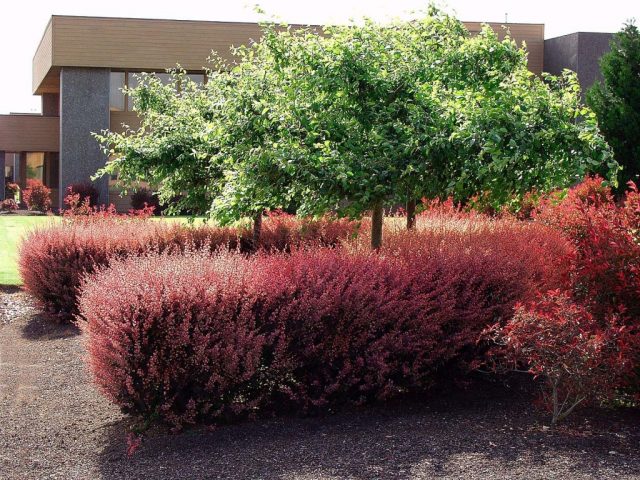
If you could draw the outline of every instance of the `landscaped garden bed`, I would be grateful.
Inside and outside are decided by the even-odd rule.
[[[640,475],[640,458],[636,447],[640,441],[640,417],[636,409],[590,410],[569,418],[555,430],[547,428],[548,414],[531,407],[530,401],[535,392],[512,385],[508,389],[479,379],[457,388],[437,389],[426,395],[361,407],[343,407],[340,412],[302,418],[287,415],[213,429],[194,429],[180,435],[170,434],[163,428],[152,428],[133,456],[127,455],[127,437],[136,423],[99,393],[84,365],[84,338],[75,328],[43,316],[27,293],[14,289],[0,291],[0,350],[2,354],[0,409],[0,465],[3,477],[12,479],[69,478],[99,478],[111,480],[126,478],[170,479],[219,477],[224,479],[281,478],[296,480],[340,478],[515,478],[528,479],[536,476],[554,479],[579,478],[631,478]]]
[[[464,211],[447,204],[427,204],[414,229],[407,230],[391,219],[385,228],[386,245],[373,252],[367,246],[369,222],[358,223],[329,218],[315,221],[278,213],[263,220],[260,244],[254,243],[249,230],[208,226],[195,227],[159,224],[143,218],[106,215],[70,217],[56,226],[30,233],[21,248],[20,268],[26,287],[45,308],[63,321],[72,320],[85,332],[89,363],[99,389],[125,411],[133,414],[145,425],[157,421],[177,429],[196,424],[214,425],[275,412],[314,412],[426,392],[443,377],[464,379],[473,369],[516,367],[528,363],[549,389],[545,402],[552,409],[554,422],[583,404],[609,401],[624,391],[634,394],[637,324],[634,319],[636,278],[633,230],[638,193],[631,189],[624,204],[618,207],[600,179],[590,179],[570,191],[566,198],[542,198],[531,213],[537,220],[520,220],[509,214],[498,217]],[[572,332],[565,341],[559,334],[575,327],[585,335],[583,344]],[[592,255],[602,256],[606,269],[593,262]],[[539,343],[558,326],[551,343]],[[598,234],[615,241],[602,243]]]
[[[487,368],[504,360],[501,346],[492,357],[495,326],[508,326],[517,302],[533,316],[549,310],[536,300],[539,292],[558,288],[596,320],[588,325],[598,335],[607,335],[606,289],[614,289],[628,311],[634,311],[635,243],[625,243],[626,224],[633,223],[637,194],[631,190],[625,206],[616,204],[600,180],[590,180],[570,192],[565,199],[544,198],[532,208],[533,220],[520,220],[509,214],[497,217],[462,211],[450,204],[430,203],[418,217],[415,230],[406,231],[402,217],[386,220],[384,248],[373,252],[368,248],[368,221],[353,223],[328,219],[315,223],[279,213],[263,219],[264,249],[252,243],[251,230],[159,223],[153,219],[103,216],[66,217],[32,231],[22,248],[26,287],[38,292],[34,298],[16,290],[4,291],[0,335],[6,362],[15,366],[1,379],[22,400],[4,410],[9,425],[7,470],[16,478],[29,470],[69,475],[73,467],[112,479],[126,474],[165,478],[180,470],[187,457],[197,459],[192,475],[215,468],[208,455],[218,455],[226,478],[286,472],[293,478],[348,476],[353,468],[374,469],[380,478],[394,478],[406,471],[426,475],[453,475],[460,470],[490,477],[526,475],[544,459],[547,477],[637,475],[637,409],[615,409],[601,383],[575,413],[552,429],[547,411],[530,403],[554,364],[540,363],[539,380],[494,374]],[[55,281],[32,283],[46,274],[76,281],[67,304],[79,306],[74,318],[62,310],[47,316],[34,307],[47,304],[46,290],[59,288]],[[242,461],[238,456],[241,449],[271,451],[272,461]],[[52,441],[50,449],[24,458],[19,445]],[[358,446],[363,463],[353,460],[354,451],[336,454],[347,437]],[[310,453],[292,458],[287,446],[292,438]],[[40,408],[50,420],[46,428],[37,417],[22,411]],[[596,251],[610,268],[603,272],[590,260]],[[174,248],[151,248],[156,240],[169,238]],[[166,434],[187,427],[190,432],[168,441]],[[601,243],[592,228],[616,242]],[[623,349],[616,352],[618,361],[635,352]],[[588,372],[572,371],[575,379],[589,378]],[[612,269],[623,268],[627,276],[611,275]],[[44,267],[48,260],[59,266],[50,272]],[[218,429],[211,434],[201,430],[202,426]],[[315,416],[301,421],[298,414]]]
[[[99,195],[92,185],[71,185],[61,219],[27,233],[19,247],[19,270],[25,292],[6,291],[2,314],[16,316],[0,323],[2,365],[16,365],[16,374],[0,369],[0,384],[14,390],[9,435],[17,437],[16,458],[23,458],[24,441],[47,440],[60,452],[68,438],[53,440],[66,428],[82,437],[71,450],[95,476],[211,476],[212,463],[221,457],[220,477],[296,478],[477,476],[530,478],[542,461],[548,464],[542,477],[637,475],[640,467],[637,450],[640,385],[640,195],[634,183],[618,187],[619,168],[592,112],[582,105],[575,75],[538,78],[527,70],[526,52],[508,37],[502,41],[488,26],[471,38],[460,22],[432,8],[422,21],[329,28],[323,33],[265,25],[261,41],[233,51],[239,62],[214,65],[204,85],[195,84],[179,69],[170,73],[168,83],[146,74],[128,94],[142,124],[139,129],[95,135],[112,160],[97,175],[116,174],[122,183],[153,185],[154,190],[136,192],[139,209],[118,215],[113,206],[96,205]],[[163,204],[169,213],[186,210],[207,216],[211,223],[191,225],[151,220],[155,207]],[[23,193],[30,210],[48,211],[51,192],[33,180]],[[253,457],[266,450],[275,454],[269,469]],[[70,471],[58,465],[53,473],[68,476]],[[13,456],[4,461],[19,473]],[[85,443],[102,447],[97,456]],[[137,459],[123,464],[123,453]],[[170,449],[170,437],[182,448]],[[206,441],[227,442],[213,448]]]

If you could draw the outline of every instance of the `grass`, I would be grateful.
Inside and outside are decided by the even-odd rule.
[[[37,227],[46,226],[54,222],[60,221],[60,217],[50,216],[32,216],[2,215],[0,218],[0,285],[20,285],[21,283],[17,268],[17,255],[19,243],[25,234],[30,230]]]
[[[22,283],[17,269],[18,247],[22,239],[27,232],[32,229],[46,226],[52,223],[60,221],[60,217],[54,216],[32,216],[10,215],[2,215],[0,218],[0,285],[21,285]],[[158,221],[179,222],[187,222],[189,217],[153,217],[153,219]]]

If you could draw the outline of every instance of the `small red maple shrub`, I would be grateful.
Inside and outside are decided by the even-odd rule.
[[[22,193],[24,202],[25,202],[29,210],[44,212],[48,212],[51,207],[51,190],[42,183],[41,181],[33,179],[28,179],[26,189],[24,189]]]
[[[551,292],[541,295],[541,299],[518,309],[514,318],[499,334],[512,359],[530,367],[531,373],[545,377],[549,388],[546,402],[553,414],[553,423],[564,417],[580,404],[603,400],[622,390],[637,396],[640,391],[640,370],[637,366],[640,361],[640,194],[632,182],[622,201],[616,202],[610,189],[600,177],[592,177],[571,189],[563,196],[553,195],[546,198],[535,217],[537,223],[546,224],[561,233],[574,248],[564,261],[568,274],[560,292]],[[494,360],[505,352],[498,347],[493,353]]]
[[[600,177],[587,178],[583,183],[570,190],[562,201],[545,207],[539,217],[539,221],[560,230],[574,247],[575,255],[568,260],[570,271],[570,282],[568,288],[575,300],[583,303],[605,326],[607,315],[619,315],[627,326],[637,331],[640,327],[640,194],[633,183],[629,183],[629,188],[621,202],[615,201],[609,187],[604,184]]]
[[[617,316],[606,316],[606,328],[582,305],[575,303],[566,293],[551,291],[538,300],[527,305],[519,305],[513,318],[503,326],[496,326],[491,330],[501,348],[494,353],[494,359],[499,359],[502,368],[511,365],[514,369],[524,364],[530,373],[543,379],[545,387],[542,401],[552,414],[552,425],[566,417],[578,406],[610,399],[632,370],[634,366],[628,354],[630,332],[620,322]]]

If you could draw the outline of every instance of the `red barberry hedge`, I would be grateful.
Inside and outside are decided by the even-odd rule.
[[[303,411],[354,402],[359,403],[427,388],[438,371],[455,370],[477,357],[478,339],[485,327],[510,318],[515,302],[531,299],[537,289],[558,279],[549,273],[556,252],[564,253],[565,245],[549,228],[500,223],[458,231],[388,232],[389,247],[374,254],[353,243],[345,248],[296,248],[290,253],[260,254],[248,257],[234,252],[192,253],[177,256],[157,254],[112,262],[110,267],[85,278],[80,299],[80,323],[85,331],[90,368],[100,389],[127,412],[165,421],[177,428],[186,424],[216,422],[281,409]],[[546,256],[539,255],[538,248],[545,248]]]
[[[19,248],[19,271],[25,287],[40,303],[44,309],[69,320],[77,311],[77,290],[82,276],[108,264],[111,259],[139,255],[152,251],[196,249],[206,247],[213,251],[222,246],[247,252],[252,250],[251,231],[247,228],[220,227],[204,225],[192,226],[151,221],[140,218],[115,215],[109,209],[92,211],[92,215],[69,216],[62,223],[31,231],[26,237]],[[328,217],[316,220],[310,219],[295,220],[290,218],[279,217],[275,219],[267,218],[264,223],[260,247],[266,250],[283,250],[292,246],[304,244],[335,245],[342,239],[350,237],[357,229],[357,223]]]

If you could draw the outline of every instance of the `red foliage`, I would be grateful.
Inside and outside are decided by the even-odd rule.
[[[218,422],[267,410],[289,408],[302,411],[350,402],[358,403],[426,388],[434,381],[435,373],[476,359],[479,334],[489,325],[509,318],[517,301],[531,298],[541,282],[546,283],[551,254],[539,257],[534,249],[553,244],[562,252],[564,245],[553,232],[539,225],[523,228],[512,221],[487,226],[485,231],[451,235],[441,232],[389,234],[390,246],[375,254],[359,247],[295,249],[289,254],[243,256],[236,253],[189,253],[183,256],[154,255],[114,262],[109,269],[85,279],[80,300],[81,324],[87,335],[90,367],[103,393],[127,411],[166,421],[176,427],[197,422]]]
[[[628,355],[630,332],[622,326],[616,316],[607,316],[606,328],[583,306],[575,303],[569,296],[558,291],[551,291],[539,300],[526,306],[518,306],[514,317],[503,327],[498,326],[494,328],[497,340],[503,346],[493,354],[516,367],[524,362],[532,375],[543,378],[546,388],[543,401],[552,414],[552,420],[554,424],[568,415],[577,406],[609,399],[630,374],[634,366]]]
[[[336,246],[343,240],[356,237],[360,227],[359,223],[343,218],[338,218],[328,214],[320,218],[298,217],[279,210],[267,212],[267,218],[263,221],[260,239],[260,248],[269,251],[287,251],[292,247],[304,245],[329,246]]]
[[[73,196],[78,195],[77,202],[79,204],[89,203],[88,204],[89,207],[94,207],[98,206],[99,196],[99,192],[93,184],[89,183],[76,183],[78,184],[73,184],[67,187],[66,196]]]
[[[257,328],[247,292],[246,260],[238,255],[218,254],[213,261],[200,255],[187,254],[179,257],[153,256],[149,258],[133,258],[127,263],[117,262],[108,270],[89,279],[80,301],[81,313],[89,320],[81,324],[87,334],[87,348],[90,366],[99,387],[112,400],[128,412],[140,413],[150,417],[155,415],[176,427],[208,417],[215,417],[250,413],[263,394],[258,380],[266,337]]]
[[[64,199],[64,203],[66,206],[62,213],[65,217],[73,216],[88,215],[92,215],[95,211],[94,207],[91,206],[89,197],[81,201],[80,194],[68,193]]]
[[[164,225],[122,219],[118,221],[105,219],[88,222],[74,221],[34,230],[28,234],[19,249],[19,270],[25,287],[41,304],[48,311],[68,316],[76,312],[77,287],[83,274],[87,272],[93,272],[97,267],[108,264],[110,257],[145,253],[151,249],[158,248],[165,242],[169,229]]]
[[[570,411],[573,404],[602,399],[621,389],[637,394],[640,390],[640,370],[636,366],[640,360],[640,196],[635,185],[631,183],[623,201],[617,204],[610,190],[601,178],[593,177],[569,190],[564,199],[557,195],[546,198],[535,220],[557,229],[573,245],[573,253],[566,257],[566,267],[569,273],[561,295],[552,291],[537,303],[519,309],[515,318],[501,333],[514,359],[530,366],[532,373],[544,375],[551,390],[549,401],[554,404],[553,413],[554,422],[564,415],[561,396],[568,399],[565,408]],[[493,355],[501,355],[499,348]]]
[[[571,282],[569,288],[576,299],[586,304],[595,316],[603,319],[611,314],[621,315],[629,326],[640,329],[640,195],[632,182],[621,205],[615,202],[609,188],[603,185],[602,179],[595,176],[570,190],[566,198],[558,203],[547,206],[538,217],[540,221],[558,228],[575,247],[576,255],[570,260]]]
[[[116,208],[114,204],[96,206],[92,205],[91,200],[88,196],[82,197],[80,193],[73,193],[69,186],[69,194],[63,199],[66,207],[62,212],[63,216],[76,221],[83,221],[83,217],[92,217],[84,220],[91,221],[98,219],[122,218],[129,217],[147,218],[153,215],[154,211],[154,207],[144,207],[138,210],[131,209],[127,214],[121,214],[116,211]]]
[[[77,312],[77,288],[83,274],[109,264],[111,258],[141,255],[150,251],[170,249],[177,250],[206,247],[213,250],[222,246],[247,252],[253,250],[250,230],[243,228],[226,228],[207,226],[192,227],[178,224],[172,225],[150,221],[140,221],[149,216],[150,212],[145,210],[127,215],[118,215],[112,207],[91,208],[85,200],[84,206],[69,205],[73,207],[65,211],[65,223],[30,232],[21,245],[19,255],[19,269],[26,289],[32,293],[45,309],[68,318]],[[353,222],[326,218],[318,220],[302,220],[288,219],[286,225],[269,217],[264,223],[261,248],[268,250],[283,250],[303,243],[326,245],[334,245],[342,238],[348,237],[356,228]]]
[[[8,212],[14,211],[18,209],[18,205],[14,199],[11,198],[0,201],[0,211],[10,211]]]
[[[51,190],[38,180],[32,179],[27,179],[27,187],[23,192],[23,199],[26,204],[28,209],[43,212],[48,212],[51,207]]]

